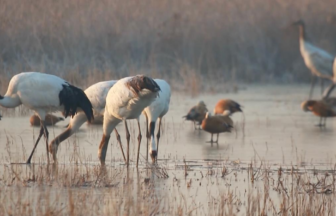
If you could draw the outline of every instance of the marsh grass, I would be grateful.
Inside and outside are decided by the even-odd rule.
[[[295,165],[281,165],[271,164],[266,161],[255,160],[248,163],[226,160],[192,161],[172,161],[155,165],[148,163],[138,169],[132,166],[128,170],[125,166],[108,164],[104,167],[78,153],[70,158],[81,158],[64,163],[49,164],[39,162],[31,165],[15,164],[2,160],[0,179],[0,211],[7,215],[104,215],[108,214],[121,215],[242,215],[334,215],[336,207],[335,194],[335,166],[325,165],[319,167]],[[9,153],[13,145],[7,144]],[[44,157],[40,159],[34,161],[46,161]],[[12,142],[10,137],[7,142]]]
[[[297,30],[288,27],[291,22],[300,18],[306,20],[308,31],[315,43],[332,53],[336,54],[336,46],[334,42],[336,20],[334,10],[336,2],[328,1],[299,0],[295,2],[287,0],[283,1],[277,0],[273,1],[257,0],[218,1],[162,0],[129,1],[109,0],[94,2],[86,0],[82,1],[48,1],[36,0],[32,3],[15,0],[5,0],[1,2],[0,19],[0,48],[0,91],[3,95],[11,77],[22,71],[39,71],[58,75],[78,86],[85,88],[99,80],[118,79],[125,76],[142,73],[169,80],[174,89],[184,90],[194,96],[203,90],[218,91],[228,84],[233,91],[237,90],[237,82],[261,82],[278,81],[282,82],[301,81],[309,81],[309,76],[299,53]]]

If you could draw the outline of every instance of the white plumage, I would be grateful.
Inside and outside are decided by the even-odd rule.
[[[44,123],[44,120],[47,113],[58,111],[61,111],[66,118],[68,115],[73,116],[77,112],[77,108],[81,108],[85,112],[86,118],[90,121],[93,119],[92,106],[85,94],[81,89],[71,85],[64,80],[56,76],[52,75],[35,72],[26,72],[14,75],[10,81],[6,94],[2,97],[0,95],[0,105],[7,108],[13,108],[22,104],[31,109],[38,115],[41,121],[41,128],[40,133],[33,150],[26,163],[30,163],[34,151],[43,133],[46,139],[47,154],[49,163],[48,144],[48,131]]]
[[[307,67],[311,72],[313,77],[312,78],[312,82],[310,91],[310,95],[309,97],[311,98],[315,82],[314,76],[315,76],[333,81],[333,77],[336,77],[333,75],[333,68],[334,56],[330,54],[324,50],[311,44],[307,39],[305,30],[305,26],[304,21],[300,20],[292,24],[299,26],[300,34],[300,40],[299,38],[300,46],[300,51],[304,61]],[[336,72],[336,71],[334,71],[335,74]]]
[[[89,87],[84,91],[91,103],[93,108],[93,114],[95,120],[102,119],[104,114],[107,94],[110,89],[117,81],[115,80],[111,80],[109,81],[105,81],[94,84]],[[59,144],[76,132],[87,120],[84,112],[79,112],[73,117],[72,117],[66,130],[63,132],[50,142],[49,147],[49,151],[52,153],[54,161],[56,161],[56,156]]]
[[[129,165],[129,144],[130,136],[126,120],[129,119],[137,119],[138,121],[140,115],[144,108],[151,104],[159,94],[160,88],[154,80],[146,76],[142,75],[136,75],[138,76],[128,77],[119,80],[109,91],[106,100],[106,104],[104,116],[103,131],[103,136],[99,146],[98,155],[101,163],[105,165],[106,152],[111,133],[118,123],[124,120],[126,133],[127,143],[127,159],[126,164]],[[139,152],[141,140],[141,134],[139,120],[138,123],[138,127],[139,131],[138,140],[138,146],[137,165],[138,167]]]
[[[143,110],[143,114],[144,114],[146,118],[147,132],[146,134],[147,138],[147,152],[146,154],[148,158],[148,153],[148,151],[153,161],[154,163],[157,157],[160,136],[161,124],[162,117],[168,112],[169,108],[171,93],[170,85],[164,80],[160,79],[154,79],[154,80],[159,86],[161,90],[160,96],[155,99],[152,103]],[[155,125],[158,118],[159,120],[159,126],[157,134],[157,144],[155,141],[154,133],[155,129]],[[150,145],[150,147],[149,152],[148,149],[148,143],[149,139],[151,140]]]

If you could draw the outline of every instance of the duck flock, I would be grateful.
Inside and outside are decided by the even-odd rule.
[[[140,146],[142,137],[139,119],[142,113],[146,119],[147,160],[149,154],[153,163],[157,162],[162,118],[168,113],[171,95],[171,88],[167,81],[160,79],[156,79],[143,75],[130,76],[117,80],[104,81],[92,85],[84,91],[57,76],[38,72],[22,72],[12,77],[5,95],[0,97],[0,106],[7,108],[14,108],[20,105],[24,105],[36,113],[30,118],[31,125],[40,127],[40,132],[33,149],[26,163],[31,163],[32,157],[42,135],[45,137],[48,164],[50,162],[49,152],[57,163],[57,152],[59,144],[75,133],[86,121],[92,124],[102,124],[103,133],[98,150],[98,156],[100,163],[104,166],[110,136],[113,131],[120,146],[125,163],[129,167],[129,151],[130,133],[128,127],[127,120],[136,118],[138,127],[138,140],[136,165],[138,168]],[[309,111],[321,118],[318,126],[325,127],[327,117],[336,117],[336,98],[329,97],[336,84],[336,64],[335,57],[323,50],[313,45],[307,38],[304,21],[300,20],[292,24],[299,27],[300,33],[300,51],[304,61],[312,76],[312,83],[308,100],[302,102],[301,106],[304,111]],[[216,103],[213,115],[208,110],[203,100],[190,109],[184,118],[193,122],[195,129],[201,129],[211,134],[210,143],[218,143],[219,133],[230,132],[234,125],[230,116],[237,112],[243,112],[241,105],[232,99],[221,99]],[[66,129],[49,143],[49,133],[47,127],[65,119],[52,115],[53,112],[61,112],[65,118],[71,116],[70,121]],[[311,99],[316,78],[331,80],[332,84],[325,90],[321,89],[322,95],[320,99],[316,100]],[[119,133],[116,128],[120,122],[124,122],[127,143],[125,155]],[[159,125],[155,136],[155,129],[157,120]],[[213,134],[217,134],[217,140],[213,139]]]

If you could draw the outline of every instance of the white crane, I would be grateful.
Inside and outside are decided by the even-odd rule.
[[[109,81],[105,81],[94,84],[89,87],[84,91],[91,103],[93,108],[93,113],[95,121],[96,120],[102,119],[105,111],[106,97],[110,89],[118,80],[111,80]],[[56,157],[59,144],[72,135],[84,124],[87,120],[85,113],[81,112],[77,112],[77,114],[71,118],[66,130],[52,140],[49,145],[49,151],[53,156],[54,162],[58,158]],[[116,136],[119,143],[121,146],[120,136],[117,130],[115,129]],[[124,159],[126,161],[125,156],[122,147],[121,147]]]
[[[45,122],[45,117],[47,113],[61,111],[65,117],[69,116],[73,116],[77,113],[77,109],[79,108],[84,111],[87,120],[91,121],[93,118],[92,106],[88,98],[82,90],[70,84],[64,80],[56,76],[37,72],[23,72],[12,77],[9,84],[6,94],[3,96],[0,95],[0,105],[7,108],[14,108],[22,104],[31,109],[39,116],[41,123],[41,127],[39,136],[29,157],[26,163],[30,163],[34,152],[43,133],[46,139],[46,143],[48,162],[49,164],[48,141],[48,131]]]
[[[145,115],[146,119],[146,123],[147,149],[146,158],[148,161],[148,152],[149,138],[151,141],[149,152],[153,162],[154,163],[157,157],[159,144],[161,125],[162,117],[168,112],[169,108],[171,93],[170,85],[164,80],[160,79],[154,79],[154,80],[159,86],[161,90],[160,96],[153,102],[143,110],[143,114]],[[157,144],[156,146],[154,135],[156,120],[159,119],[159,125],[157,135]]]
[[[306,66],[311,71],[312,75],[312,80],[309,98],[311,98],[313,90],[315,83],[315,76],[319,77],[322,79],[328,79],[333,81],[333,68],[334,56],[322,49],[313,45],[307,38],[307,35],[305,30],[305,26],[304,21],[300,20],[293,23],[293,25],[298,26],[300,33],[299,37],[300,47],[300,51]],[[321,80],[322,88],[323,92],[323,80]],[[327,94],[329,96],[331,89],[330,89]]]
[[[138,75],[136,76],[128,77],[121,79],[110,89],[106,98],[106,103],[104,115],[103,130],[103,136],[99,146],[98,157],[102,165],[104,165],[105,161],[108,144],[110,138],[110,134],[121,121],[124,121],[126,133],[127,145],[127,158],[126,162],[128,168],[129,165],[129,147],[130,135],[127,124],[126,119],[138,119],[138,126],[139,132],[138,137],[137,168],[138,166],[139,154],[141,139],[141,133],[139,121],[139,117],[144,108],[148,106],[157,98],[159,94],[160,88],[156,82],[152,78],[142,75]]]

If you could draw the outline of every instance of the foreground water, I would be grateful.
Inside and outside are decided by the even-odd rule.
[[[249,86],[237,93],[228,93],[208,95],[201,95],[195,98],[173,92],[169,111],[164,118],[163,127],[159,149],[159,169],[153,170],[145,159],[146,155],[145,120],[141,117],[143,137],[140,158],[140,167],[137,171],[134,167],[136,156],[137,127],[135,121],[130,121],[131,141],[131,168],[126,171],[119,147],[113,134],[106,158],[110,180],[108,188],[118,188],[110,199],[114,200],[124,199],[125,193],[131,196],[130,200],[144,199],[139,194],[145,195],[144,182],[150,181],[156,202],[162,199],[169,203],[178,203],[169,205],[158,204],[148,207],[150,212],[158,206],[158,210],[152,214],[163,214],[178,213],[180,206],[183,215],[189,213],[203,215],[207,214],[212,215],[219,213],[220,209],[215,206],[219,203],[233,195],[227,215],[233,214],[244,215],[251,210],[250,203],[246,201],[250,195],[258,198],[259,189],[248,194],[249,188],[257,187],[249,184],[251,178],[250,165],[256,173],[261,166],[275,175],[280,166],[288,168],[287,173],[292,172],[293,167],[298,171],[313,174],[317,170],[321,173],[332,171],[335,160],[335,122],[332,118],[327,121],[327,127],[322,129],[315,126],[320,120],[311,113],[303,112],[300,107],[301,102],[307,98],[309,89],[307,85],[277,86]],[[39,196],[46,193],[45,190],[31,190],[36,179],[30,181],[33,175],[47,176],[49,172],[43,169],[46,162],[46,152],[44,140],[40,142],[33,159],[34,166],[16,165],[8,164],[25,162],[38,135],[39,128],[29,126],[29,116],[25,115],[6,116],[4,112],[0,125],[0,154],[2,158],[2,182],[5,186],[14,173],[22,174],[21,178],[29,182],[29,188],[25,187],[24,193]],[[97,151],[102,134],[102,125],[85,125],[76,134],[62,144],[58,153],[60,172],[65,179],[68,172],[76,179],[88,172],[96,172],[99,166]],[[243,105],[244,114],[234,114],[235,130],[231,133],[224,133],[220,135],[218,144],[205,143],[210,139],[210,134],[200,130],[194,130],[193,124],[182,119],[188,110],[200,100],[204,101],[211,112],[217,101],[223,98],[230,98]],[[58,181],[58,184],[81,188],[88,185],[95,188],[98,183],[87,177],[85,183],[77,185],[66,180]],[[54,127],[49,127],[50,140],[63,131],[68,122],[68,119]],[[127,213],[123,212],[131,207],[125,207],[120,215],[135,213],[147,215],[145,210],[139,211],[138,207]],[[59,196],[68,198],[68,189],[52,189],[47,194],[63,191]],[[124,148],[126,144],[123,123],[117,127],[121,135]],[[107,192],[100,187],[89,192],[101,196]],[[112,206],[103,204],[97,209],[103,208],[107,211]],[[88,190],[77,190],[73,193],[86,194]],[[89,214],[106,214],[95,209]],[[280,203],[281,197],[269,195]],[[50,179],[58,179],[52,176],[47,183],[56,186]],[[73,164],[82,166],[76,172]],[[133,183],[127,184],[129,177]],[[117,202],[113,202],[113,210]],[[121,189],[118,184],[124,185]]]
[[[334,119],[328,119],[326,128],[321,129],[315,126],[320,120],[310,113],[303,112],[300,107],[301,102],[307,98],[308,86],[250,86],[236,94],[232,93],[227,93],[211,95],[201,95],[195,98],[173,93],[169,111],[164,118],[159,160],[167,159],[171,160],[184,158],[188,160],[221,159],[231,160],[250,161],[257,158],[275,163],[334,163],[336,146],[334,143],[336,136]],[[220,135],[218,145],[205,142],[210,140],[210,134],[203,131],[194,130],[192,123],[182,119],[191,106],[195,105],[199,100],[203,100],[207,105],[208,109],[212,111],[217,101],[223,98],[232,98],[243,105],[244,115],[237,113],[232,117],[235,123],[235,130],[231,133],[224,133]],[[5,156],[9,154],[6,147],[7,141],[10,137],[10,161],[24,162],[32,148],[39,131],[39,127],[31,127],[29,123],[29,116],[11,117],[4,117],[0,123],[0,154]],[[67,162],[73,153],[74,149],[89,158],[94,162],[98,162],[97,151],[102,134],[102,125],[88,125],[84,124],[77,134],[61,144],[58,156],[61,161]],[[118,160],[122,157],[113,133],[107,156],[107,161]],[[136,124],[133,119],[130,123],[131,137],[131,159],[135,159],[135,151],[137,132]],[[54,127],[49,127],[50,139],[52,139],[63,131],[68,122],[68,118]],[[143,137],[141,149],[141,158],[143,162],[146,153],[145,142],[145,119],[141,116]],[[36,150],[36,158],[45,154],[45,145],[43,139]],[[118,126],[124,146],[126,146],[123,123]],[[22,154],[22,149],[26,149],[26,155]]]

